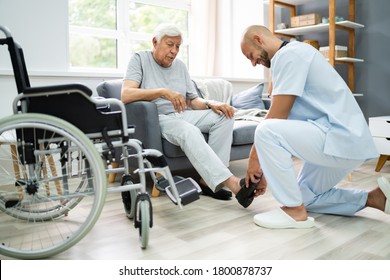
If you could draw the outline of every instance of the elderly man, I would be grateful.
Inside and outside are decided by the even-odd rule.
[[[260,64],[271,69],[273,87],[271,107],[263,122],[257,127],[255,138],[248,165],[247,177],[251,178],[263,172],[274,197],[283,205],[280,209],[255,215],[254,221],[257,225],[272,228],[306,228],[314,226],[314,219],[308,216],[307,211],[314,212],[350,216],[366,207],[373,207],[390,214],[390,203],[387,198],[390,194],[390,185],[383,177],[378,180],[380,186],[370,191],[341,188],[336,187],[340,180],[367,160],[378,156],[365,119],[356,101],[344,81],[335,70],[317,50],[309,45],[301,42],[284,42],[275,36],[264,26],[255,25],[247,28],[242,36],[241,47],[242,53],[250,60],[253,66]],[[303,165],[297,179],[292,161],[292,156],[302,159]]]
[[[225,186],[233,192],[241,205],[245,207],[249,206],[253,199],[258,180],[253,183],[234,176],[228,169],[232,139],[232,130],[234,122],[234,108],[227,104],[202,99],[197,95],[185,65],[182,61],[176,58],[182,42],[182,33],[175,25],[164,24],[157,27],[154,33],[152,41],[153,47],[151,51],[142,51],[135,53],[131,58],[123,80],[121,98],[124,103],[132,102],[141,100],[154,102],[157,106],[162,135],[170,143],[180,146],[201,177],[201,185],[204,194],[220,199],[226,200],[231,198],[232,194],[221,187]],[[208,143],[203,137],[202,132],[209,133]]]

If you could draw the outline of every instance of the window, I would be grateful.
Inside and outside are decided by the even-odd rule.
[[[169,22],[175,24],[182,30],[184,39],[188,37],[188,17],[190,6],[190,0],[69,0],[69,58],[70,68],[75,69],[92,69],[117,70],[124,71],[130,55],[139,50],[151,49],[151,35],[155,27],[159,24],[165,22]],[[182,60],[188,64],[188,46],[185,39],[179,55]]]
[[[264,69],[260,67],[253,68],[250,62],[242,55],[239,44],[243,29],[252,24],[264,24],[264,15],[263,2],[258,0],[237,0],[233,1],[217,0],[210,1],[206,0],[69,0],[69,62],[70,70],[85,70],[93,72],[106,71],[125,72],[130,56],[137,51],[151,49],[152,32],[158,24],[166,22],[175,24],[182,30],[184,39],[178,56],[187,66],[191,75],[195,77],[208,77],[212,76],[239,79],[264,79]]]

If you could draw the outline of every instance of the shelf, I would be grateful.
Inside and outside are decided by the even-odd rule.
[[[340,58],[335,58],[335,61],[346,62],[365,62],[363,61],[365,60],[356,58],[344,57],[338,57]]]
[[[353,63],[364,62],[364,60],[362,59],[357,58],[345,57],[339,57],[334,59],[336,60],[334,61],[339,62],[344,62]],[[328,57],[327,60],[329,61]]]
[[[300,27],[283,29],[275,30],[275,33],[298,36],[298,35],[302,35],[315,32],[325,32],[329,30],[329,23],[324,24],[319,24],[315,25]],[[350,21],[346,20],[344,21],[336,22],[336,29],[338,25],[339,26],[356,29],[360,28],[364,28],[364,25]]]
[[[347,65],[348,71],[348,85],[351,91],[354,92],[355,76],[355,67],[354,63],[359,62],[364,62],[364,59],[355,58],[355,30],[366,27],[364,25],[355,22],[355,0],[349,0],[347,20],[338,21],[334,22],[333,19],[336,19],[336,0],[327,0],[328,4],[329,12],[327,16],[332,19],[332,24],[328,23],[321,23],[314,25],[291,28],[281,29],[275,30],[275,6],[289,10],[290,19],[293,17],[298,15],[297,6],[312,3],[317,3],[321,1],[325,2],[325,0],[263,0],[264,3],[268,3],[269,7],[269,30],[277,36],[291,38],[298,36],[313,35],[313,34],[328,33],[327,36],[329,41],[328,45],[332,47],[331,51],[332,55],[331,59],[327,59],[332,66],[336,64],[343,64]],[[336,53],[337,31],[344,31],[348,36],[348,55],[351,57],[340,57],[336,58]],[[312,10],[313,8],[312,14],[316,10],[313,4]],[[354,96],[363,96],[359,93]],[[278,14],[278,20],[279,18],[282,15]]]
[[[296,6],[301,5],[308,3],[322,1],[320,0],[283,0],[279,1],[281,2],[292,5]],[[269,4],[269,0],[263,0],[264,4]]]

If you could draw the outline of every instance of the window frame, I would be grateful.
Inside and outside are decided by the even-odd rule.
[[[99,72],[104,71],[110,73],[125,72],[130,55],[131,57],[132,51],[130,45],[131,41],[137,40],[145,42],[151,42],[151,35],[153,34],[130,31],[130,23],[128,19],[128,12],[130,8],[130,2],[156,6],[167,8],[183,10],[188,13],[188,21],[190,16],[191,0],[116,0],[116,16],[117,20],[116,25],[116,29],[97,28],[91,27],[77,26],[69,24],[69,39],[72,34],[76,34],[97,37],[97,38],[112,39],[116,40],[116,68],[87,67],[75,66],[71,66],[70,57],[70,40],[68,40],[69,55],[68,56],[68,71],[86,71]],[[188,39],[183,37],[183,46],[188,46]]]

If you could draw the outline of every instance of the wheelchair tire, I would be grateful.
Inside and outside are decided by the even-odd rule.
[[[151,217],[150,208],[150,204],[148,200],[141,200],[139,203],[139,220],[140,224],[139,229],[139,234],[140,244],[142,249],[146,249],[148,245],[149,241],[150,229],[150,223]]]
[[[28,113],[14,115],[0,120],[0,136],[14,136],[13,141],[8,144],[15,148],[10,150],[8,145],[0,145],[0,152],[2,163],[0,171],[0,254],[13,258],[28,259],[36,259],[47,258],[62,252],[79,242],[92,228],[100,215],[105,201],[107,182],[103,162],[97,150],[90,139],[80,130],[72,124],[58,118],[43,114]]]
[[[122,192],[121,195],[124,208],[127,218],[131,220],[134,218],[135,212],[135,206],[136,202],[137,190],[135,189],[130,189],[132,190]],[[132,176],[128,174],[124,175],[123,174],[121,185],[123,186],[128,185],[132,185],[134,184],[134,180]]]

